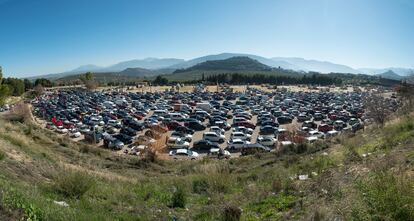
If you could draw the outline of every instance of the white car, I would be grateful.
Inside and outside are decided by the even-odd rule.
[[[241,132],[246,133],[252,135],[254,130],[250,128],[247,128],[243,126],[237,126],[239,127],[235,127],[231,130],[233,130],[233,132]]]
[[[199,154],[197,152],[186,149],[176,149],[178,150],[173,150],[169,152],[169,156],[173,157],[173,159],[178,160],[182,160],[189,159],[194,160],[199,158]]]
[[[309,137],[317,137],[319,139],[323,139],[325,136],[325,134],[321,132],[316,130],[313,130],[308,132]]]
[[[252,135],[248,134],[241,132],[232,132],[230,138],[231,140],[238,139],[250,141],[251,140],[251,136]]]
[[[214,142],[223,143],[225,141],[225,137],[224,135],[220,135],[214,132],[205,132],[203,135],[203,139],[208,140]]]
[[[225,130],[217,126],[211,126],[210,131],[210,132],[214,132],[219,135],[224,135],[225,131]]]
[[[212,158],[216,158],[220,159],[222,158],[229,159],[231,157],[231,153],[229,151],[218,148],[211,148],[208,154],[208,156]]]
[[[170,137],[167,142],[167,147],[171,148],[172,149],[189,149],[190,145],[189,142],[187,142],[183,140],[179,139],[181,138]]]
[[[171,137],[180,138],[180,139],[185,141],[190,142],[192,141],[192,135],[190,134],[186,134],[175,131],[171,134]]]
[[[231,150],[235,150],[240,149],[244,147],[244,145],[249,144],[251,143],[248,141],[243,140],[239,139],[235,139],[228,142],[228,144],[227,149]]]
[[[73,135],[70,135],[74,138],[79,138],[81,135],[82,134],[78,131],[71,134]]]
[[[257,143],[262,144],[260,145],[271,147],[275,145],[277,141],[277,139],[272,136],[259,136],[257,139]]]
[[[68,129],[67,129],[62,126],[58,126],[58,127],[56,131],[61,134],[65,134],[68,133]]]

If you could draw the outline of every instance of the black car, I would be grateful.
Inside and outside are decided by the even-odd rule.
[[[189,122],[185,122],[185,124],[184,125],[189,128],[197,131],[201,131],[206,129],[206,126],[199,122],[195,121],[191,121]]]
[[[120,132],[121,133],[125,134],[129,136],[135,136],[137,135],[137,131],[133,129],[128,127],[125,127],[121,129]]]
[[[283,124],[288,124],[292,123],[292,118],[287,117],[283,116],[281,116],[277,118],[278,123],[282,125]]]
[[[122,133],[116,135],[113,137],[119,140],[125,144],[131,144],[133,140],[132,137]]]
[[[196,142],[194,142],[193,147],[193,149],[200,150],[210,150],[212,148],[220,148],[218,144],[216,143],[214,143],[208,140],[200,140]]]
[[[267,125],[262,127],[261,126],[259,134],[262,135],[268,135],[275,134],[275,133],[277,129],[277,128],[270,125]]]
[[[188,134],[194,134],[195,131],[192,129],[185,126],[179,126],[175,128],[175,131],[182,132]]]

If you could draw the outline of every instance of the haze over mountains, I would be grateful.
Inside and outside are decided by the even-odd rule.
[[[54,79],[56,79],[71,75],[75,75],[89,71],[94,72],[106,72],[120,72],[127,71],[130,75],[134,73],[134,69],[140,73],[146,73],[146,75],[163,74],[169,74],[179,69],[187,69],[204,62],[209,61],[215,61],[227,59],[235,57],[247,57],[257,61],[259,63],[274,68],[280,68],[290,70],[305,72],[309,72],[313,71],[323,73],[345,73],[360,74],[377,75],[392,79],[402,79],[408,76],[414,75],[414,70],[409,68],[397,68],[393,67],[381,69],[369,68],[365,68],[355,69],[345,65],[332,63],[327,61],[309,60],[301,58],[291,57],[279,57],[267,58],[251,54],[235,53],[223,53],[219,54],[203,56],[189,60],[170,58],[152,58],[138,59],[120,62],[116,64],[105,67],[101,67],[93,64],[84,65],[70,71],[56,74],[52,74],[36,77],[44,77]]]

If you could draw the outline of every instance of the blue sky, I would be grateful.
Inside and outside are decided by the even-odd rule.
[[[20,77],[60,72],[69,70],[85,64],[108,65],[125,60],[149,57],[171,57],[188,59],[209,54],[227,52],[250,53],[267,57],[286,56],[330,61],[355,67],[414,67],[414,1],[404,0],[234,0],[0,0],[0,63],[6,76],[16,76]]]

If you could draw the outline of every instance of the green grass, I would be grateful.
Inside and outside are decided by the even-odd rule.
[[[25,218],[36,216],[46,220],[170,220],[175,216],[180,220],[309,220],[309,217],[320,217],[319,211],[323,211],[323,217],[330,219],[340,217],[344,220],[384,220],[412,220],[414,200],[412,180],[406,173],[414,165],[413,136],[413,119],[408,118],[393,124],[387,125],[382,131],[368,130],[353,137],[340,139],[341,144],[317,145],[307,145],[305,150],[299,154],[292,152],[280,154],[272,153],[221,161],[207,160],[180,162],[141,160],[136,157],[118,156],[106,150],[92,149],[60,137],[48,131],[23,124],[1,124],[0,140],[7,146],[0,146],[0,188],[3,193],[2,202],[10,210],[17,211]],[[7,158],[5,152],[12,150],[23,159],[15,160],[11,155]],[[301,181],[294,178],[301,174],[310,174],[309,180]],[[59,206],[53,201],[65,201],[69,207]],[[373,152],[370,156],[363,158],[362,153]],[[390,164],[381,168],[380,164]]]

